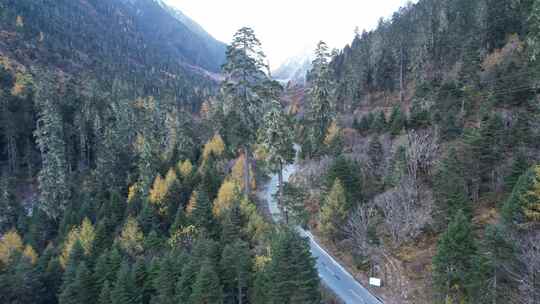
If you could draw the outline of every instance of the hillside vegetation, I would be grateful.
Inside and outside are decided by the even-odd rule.
[[[371,32],[357,32],[351,45],[333,55],[321,44],[318,50],[330,58],[325,78],[316,77],[317,63],[308,78],[303,108],[299,111],[296,103],[291,106],[300,121],[299,133],[305,159],[289,188],[308,190],[300,198],[292,189],[289,195],[297,221],[311,226],[328,246],[366,283],[365,275],[381,277],[386,285],[380,291],[389,303],[533,303],[539,299],[539,251],[535,245],[540,235],[538,216],[538,178],[540,110],[538,87],[540,72],[538,53],[540,5],[539,1],[453,1],[423,0],[401,9]]]

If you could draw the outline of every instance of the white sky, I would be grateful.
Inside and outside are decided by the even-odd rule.
[[[375,28],[380,17],[389,17],[400,7],[406,4],[409,0],[257,0],[164,0],[169,4],[179,9],[198,23],[217,39],[227,43],[231,41],[233,35],[240,27],[247,26],[252,27],[263,45],[264,50],[273,68],[277,68],[282,62],[291,57],[305,53],[308,48],[311,50],[319,40],[324,40],[333,48],[342,48],[352,41],[355,27],[368,30]]]

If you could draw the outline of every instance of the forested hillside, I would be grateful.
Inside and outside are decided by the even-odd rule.
[[[323,241],[366,283],[366,275],[381,277],[386,285],[380,291],[388,303],[536,303],[540,300],[538,240],[540,236],[538,212],[538,190],[540,150],[540,101],[539,97],[540,63],[538,59],[540,36],[540,1],[483,0],[479,1],[422,0],[402,8],[389,19],[381,20],[376,30],[356,34],[352,43],[333,57],[323,43],[319,45],[313,71],[309,74],[304,107],[291,106],[301,121],[299,129],[305,160],[291,184],[286,186],[286,201],[296,220],[312,227]]]
[[[387,303],[506,303],[535,304],[540,302],[540,0],[420,0],[401,9],[371,32],[356,32],[352,44],[331,52],[323,41],[318,44],[304,83],[292,83],[285,89],[270,76],[262,46],[251,27],[240,28],[226,48],[190,19],[159,0],[6,0],[0,2],[0,303],[87,304],[220,304],[224,303],[285,304],[336,303],[325,289],[320,267],[341,265],[319,265],[309,246],[325,247],[366,287],[368,277],[382,278],[382,287],[369,290]],[[276,185],[275,198],[283,222],[274,223],[269,205],[260,198],[269,175]],[[346,281],[359,286],[352,278],[331,274],[338,285]],[[315,237],[301,238],[299,226],[311,231]],[[295,173],[284,183],[284,167],[293,168]],[[344,292],[364,299],[352,289]]]
[[[34,1],[16,1],[0,2],[0,211],[0,303],[116,303],[194,303],[315,303],[320,301],[319,281],[307,242],[290,227],[277,228],[264,219],[254,200],[257,181],[276,167],[283,153],[293,157],[292,138],[286,147],[275,148],[276,143],[257,131],[278,117],[282,123],[289,123],[278,100],[282,88],[266,75],[266,61],[253,31],[247,28],[240,30],[227,50],[181,13],[152,0]],[[224,62],[222,85],[214,72],[218,72]]]

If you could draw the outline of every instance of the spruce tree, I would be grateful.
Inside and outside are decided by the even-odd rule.
[[[308,241],[300,236],[297,232],[289,228],[285,228],[275,235],[271,246],[272,258],[268,268],[268,303],[274,304],[283,303],[295,303],[304,304],[319,303],[320,299],[319,285],[320,285],[319,279],[315,265],[315,260],[311,255]]]
[[[277,172],[279,181],[278,188],[278,202],[281,207],[283,206],[283,167],[293,162],[295,153],[293,147],[294,141],[292,129],[292,123],[289,118],[284,112],[281,105],[276,99],[271,102],[270,110],[265,115],[263,119],[264,121],[262,131],[259,135],[259,140],[268,153],[267,159],[273,172]]]
[[[138,303],[137,292],[133,275],[130,267],[128,263],[124,261],[121,266],[117,274],[115,283],[113,288],[111,291],[111,304],[133,304]]]
[[[331,69],[329,63],[330,56],[327,44],[322,41],[319,42],[315,51],[315,59],[312,64],[312,69],[309,73],[309,83],[307,117],[308,122],[310,143],[311,145],[310,149],[313,153],[317,154],[319,150],[323,145],[324,140],[335,114],[334,95],[334,86],[331,79]]]
[[[460,210],[467,216],[472,216],[472,205],[467,196],[467,190],[464,175],[464,171],[463,162],[458,158],[458,154],[455,148],[451,148],[447,155],[441,162],[435,177],[435,188],[436,211],[434,217],[440,227],[445,227],[456,215]]]
[[[216,224],[212,211],[212,206],[207,194],[205,190],[199,190],[195,192],[191,203],[190,201],[191,212],[190,216],[192,223],[194,223],[197,228],[204,229],[208,233],[212,234],[215,232]]]
[[[406,128],[406,118],[401,109],[401,105],[398,105],[394,106],[392,111],[389,123],[389,126],[391,134],[395,136],[399,135],[402,131],[405,126]]]
[[[248,244],[242,241],[237,241],[230,245],[226,245],[223,251],[220,263],[221,278],[224,286],[225,293],[224,295],[227,303],[245,303],[246,293],[250,271],[251,262],[250,260]]]
[[[388,128],[388,124],[387,122],[385,113],[383,111],[379,111],[376,115],[373,121],[371,128],[375,131],[380,133],[384,133],[386,132]]]
[[[176,285],[175,292],[176,290],[176,301],[179,303],[190,303],[190,297],[192,293],[194,284],[196,280],[197,274],[199,270],[199,266],[192,257],[182,268],[181,275]]]
[[[515,288],[514,283],[508,270],[513,268],[513,264],[515,264],[516,252],[515,244],[512,243],[506,227],[501,224],[488,226],[485,231],[481,251],[487,262],[485,273],[480,273],[480,278],[475,282],[483,284],[477,294],[478,300],[483,300],[487,303],[501,303],[510,302],[512,297],[507,291]]]
[[[468,287],[473,277],[475,268],[475,260],[477,253],[477,246],[475,242],[470,220],[462,211],[459,211],[449,225],[445,233],[441,235],[438,242],[436,254],[433,259],[433,268],[434,282],[437,289],[444,298],[448,301],[461,301],[467,298],[471,292]]]
[[[339,178],[346,192],[347,200],[347,208],[351,207],[355,204],[361,201],[363,197],[361,177],[359,176],[360,169],[357,163],[348,159],[342,155],[335,159],[328,170],[325,179],[325,187],[329,190],[333,187],[335,180]]]
[[[111,285],[107,279],[103,285],[103,287],[99,295],[98,302],[98,304],[109,304],[112,302],[111,297]]]
[[[523,152],[519,151],[513,160],[511,168],[510,173],[505,179],[505,188],[507,191],[511,191],[517,183],[521,175],[523,175],[529,168],[528,160],[527,159]]]
[[[175,267],[172,257],[166,256],[162,258],[159,268],[159,271],[157,276],[154,280],[153,284],[156,291],[156,296],[152,300],[152,304],[170,304],[175,303],[175,290],[177,279],[180,275],[180,272]]]
[[[217,274],[211,261],[207,260],[203,262],[203,263],[199,272],[196,277],[196,280],[193,286],[193,291],[190,297],[190,303],[196,303],[219,304],[223,303],[222,287],[220,284],[219,278]]]

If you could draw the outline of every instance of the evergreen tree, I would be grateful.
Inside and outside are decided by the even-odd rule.
[[[241,241],[237,241],[230,245],[226,245],[223,251],[220,263],[221,275],[222,282],[224,286],[226,303],[237,303],[241,304],[246,302],[246,290],[249,284],[250,262],[249,249],[248,244]]]
[[[471,292],[468,288],[474,275],[475,264],[475,260],[477,253],[477,246],[474,237],[470,221],[462,211],[459,211],[449,225],[447,230],[440,238],[438,242],[436,254],[433,259],[433,271],[435,286],[448,303],[457,302],[467,299]]]
[[[154,280],[154,288],[156,291],[156,296],[152,298],[152,304],[171,304],[175,302],[175,291],[176,281],[179,274],[174,271],[173,262],[170,257],[167,256],[162,258],[159,268],[158,276]]]
[[[220,284],[219,278],[216,272],[212,263],[207,259],[202,265],[200,270],[196,277],[196,280],[193,286],[193,291],[190,297],[190,303],[196,303],[219,304],[223,303],[222,287]]]
[[[24,214],[24,209],[22,205],[16,201],[15,195],[12,189],[14,186],[7,177],[0,176],[0,210],[2,210],[2,214],[0,214],[0,233],[4,233],[11,229],[17,228],[18,223],[18,219]]]
[[[381,133],[385,133],[388,128],[386,117],[385,113],[383,111],[379,111],[373,121],[371,128],[375,131]]]
[[[138,259],[133,267],[133,272],[136,289],[141,304],[145,304],[149,303],[151,298],[151,294],[153,290],[152,283],[149,277],[145,261],[142,259]]]
[[[268,154],[267,159],[273,172],[278,172],[279,187],[278,192],[278,202],[281,207],[283,206],[283,167],[293,162],[294,156],[293,141],[292,124],[289,117],[284,113],[280,103],[275,99],[271,104],[270,110],[265,115],[263,119],[264,121],[262,131],[259,136],[260,137],[260,141]]]
[[[268,78],[265,73],[268,67],[265,62],[265,56],[261,48],[261,43],[256,37],[252,29],[245,27],[239,30],[233,37],[233,41],[227,50],[226,62],[223,67],[225,78],[221,87],[221,93],[223,97],[223,107],[225,115],[231,117],[235,117],[236,123],[229,125],[227,129],[232,136],[228,136],[228,142],[232,143],[234,147],[241,146],[244,150],[244,154],[246,158],[246,163],[251,164],[251,156],[250,145],[255,142],[257,133],[261,122],[260,118],[263,114],[265,101],[261,94],[261,89],[265,88],[264,83]],[[249,187],[251,179],[249,169],[247,165],[244,171],[244,195],[249,195],[250,189]]]
[[[111,297],[111,285],[107,279],[104,284],[99,295],[98,302],[98,304],[109,304],[112,302]]]
[[[510,302],[512,297],[507,291],[515,288],[514,283],[508,271],[512,268],[515,261],[515,245],[511,243],[508,233],[507,228],[501,225],[488,226],[484,234],[482,253],[486,260],[487,268],[485,273],[480,273],[481,277],[476,281],[483,284],[476,294],[479,302],[483,300],[486,303],[501,303]]]
[[[470,201],[467,196],[467,190],[464,177],[464,169],[462,161],[458,157],[457,152],[455,148],[451,148],[447,156],[442,161],[435,177],[435,184],[436,214],[433,215],[441,227],[445,227],[456,214],[461,211],[467,216],[472,216],[472,206]]]
[[[389,126],[391,134],[395,136],[399,135],[402,131],[405,126],[406,128],[406,118],[401,109],[401,105],[395,105],[393,109],[390,117]]]
[[[512,191],[512,193],[504,203],[502,210],[503,218],[508,225],[522,225],[532,221],[538,221],[538,218],[535,219],[538,213],[538,198],[540,195],[538,195],[536,187],[538,186],[540,178],[540,171],[539,166],[535,166],[525,172],[518,180]]]
[[[319,280],[315,266],[315,261],[310,252],[308,242],[292,229],[285,228],[275,236],[272,245],[272,257],[268,271],[269,284],[268,289],[268,303],[303,303],[308,304],[320,302]]]
[[[331,165],[325,177],[325,185],[326,189],[330,189],[334,186],[335,180],[339,178],[346,192],[347,200],[347,210],[351,207],[362,200],[363,196],[362,191],[362,185],[360,175],[360,169],[357,163],[349,160],[344,156],[338,156]]]
[[[176,301],[179,303],[190,303],[190,297],[192,293],[194,284],[196,280],[197,274],[199,270],[199,264],[194,261],[194,258],[192,258],[182,267],[181,276],[177,283],[176,288]]]
[[[42,166],[38,176],[40,195],[40,208],[50,217],[54,219],[60,218],[69,201],[70,193],[68,182],[68,167],[65,154],[66,146],[64,139],[62,118],[59,112],[58,106],[51,90],[52,84],[46,82],[38,87],[36,98],[37,106],[39,110],[39,114],[35,133],[36,141],[41,152]]]
[[[212,235],[215,231],[216,226],[215,220],[213,216],[212,210],[212,206],[207,194],[204,190],[199,190],[195,192],[190,201],[189,209],[190,213],[190,218],[192,222],[197,227],[204,230],[208,233]]]
[[[59,303],[62,304],[76,303],[85,304],[89,304],[94,303],[97,296],[96,287],[94,277],[86,265],[84,261],[79,264],[77,269],[75,278],[68,284],[63,289],[59,297]]]
[[[505,179],[505,188],[510,191],[511,191],[517,183],[521,175],[522,175],[529,169],[529,165],[526,157],[523,152],[518,152],[513,160],[511,170],[509,175]]]
[[[137,297],[137,292],[134,279],[133,274],[129,265],[127,262],[123,262],[117,274],[116,280],[114,286],[114,287],[111,291],[111,304],[130,304],[141,303]]]
[[[334,90],[331,78],[331,69],[329,65],[329,60],[330,56],[327,44],[321,41],[319,42],[315,51],[316,59],[312,62],[313,67],[309,74],[310,80],[310,86],[308,94],[309,103],[307,113],[308,118],[310,143],[311,145],[310,150],[316,154],[322,145],[326,135],[335,115],[334,94]]]
[[[143,206],[143,208],[137,219],[143,232],[144,233],[148,233],[158,227],[158,219],[154,209],[149,202],[145,202]]]

